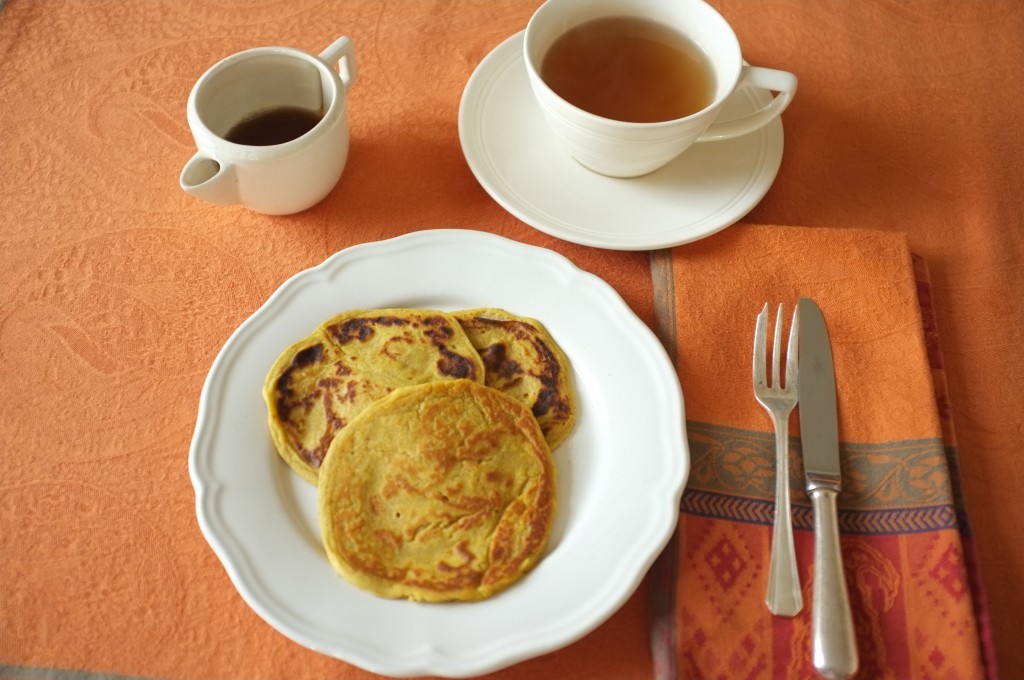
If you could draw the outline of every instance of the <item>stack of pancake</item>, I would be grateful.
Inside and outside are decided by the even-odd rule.
[[[555,470],[550,452],[570,434],[576,416],[568,359],[539,322],[497,309],[475,309],[452,313],[420,309],[349,310],[326,321],[309,336],[285,350],[268,374],[264,387],[273,442],[282,459],[304,479],[317,485],[322,538],[332,567],[355,585],[382,596],[427,601],[479,600],[491,596],[518,580],[538,562],[545,546],[555,511]]]

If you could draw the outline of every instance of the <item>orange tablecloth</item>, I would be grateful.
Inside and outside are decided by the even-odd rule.
[[[652,278],[648,254],[595,250],[544,236],[503,211],[477,184],[461,155],[456,120],[461,91],[478,62],[506,37],[521,29],[538,3],[519,0],[204,3],[184,0],[100,3],[0,0],[0,380],[5,392],[0,438],[0,677],[144,678],[366,677],[367,673],[301,648],[272,630],[242,602],[198,529],[186,461],[201,385],[211,362],[229,334],[289,276],[352,244],[435,227],[478,228],[556,250],[608,281],[652,328],[664,323],[661,284]],[[1016,643],[1019,613],[1024,607],[1024,544],[1016,534],[1024,514],[1017,492],[1024,484],[1023,385],[1024,291],[1024,71],[1024,7],[1014,0],[827,2],[717,0],[713,4],[734,24],[750,62],[797,72],[801,90],[784,116],[786,150],[775,186],[744,222],[900,232],[930,270],[934,325],[942,346],[955,454],[970,524],[962,527],[966,561],[983,580],[1000,672],[1007,679],[1024,673],[1024,648]],[[344,178],[328,200],[301,215],[274,218],[202,204],[176,188],[177,174],[194,150],[183,113],[188,91],[204,69],[225,55],[254,45],[287,44],[317,52],[342,33],[356,40],[361,76],[351,95],[352,149]],[[648,629],[649,611],[662,605],[643,587],[608,623],[564,650],[511,667],[501,677],[651,678],[664,664]],[[709,404],[684,370],[690,328],[676,338],[690,417]],[[743,232],[738,228],[653,260],[684,262]],[[988,640],[984,601],[978,601],[977,642],[981,654]],[[784,664],[750,669],[752,677],[786,676]]]

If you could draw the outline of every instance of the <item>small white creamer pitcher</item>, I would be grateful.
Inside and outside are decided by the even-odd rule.
[[[347,91],[356,81],[356,63],[353,43],[349,37],[340,37],[318,56],[290,47],[260,47],[236,53],[213,65],[194,85],[187,104],[187,120],[199,151],[186,163],[180,175],[181,189],[205,201],[224,205],[239,204],[259,213],[282,215],[299,212],[313,206],[327,196],[340,179],[347,160],[349,141]],[[286,108],[299,108],[313,113],[321,118],[308,132],[283,143],[259,146],[228,141],[228,134],[237,124],[261,113]]]

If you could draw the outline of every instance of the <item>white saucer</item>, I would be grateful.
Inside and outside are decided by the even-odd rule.
[[[613,179],[586,170],[563,150],[535,103],[523,65],[522,31],[504,41],[480,63],[466,85],[459,112],[460,141],[468,164],[481,185],[500,205],[522,221],[543,232],[579,244],[617,250],[637,250],[670,247],[704,238],[738,221],[762,199],[774,181],[781,162],[783,147],[783,125],[778,118],[758,131],[736,139],[696,144],[667,166],[649,175],[632,179]],[[721,119],[728,120],[760,108],[769,96],[761,90],[741,89],[725,104]]]

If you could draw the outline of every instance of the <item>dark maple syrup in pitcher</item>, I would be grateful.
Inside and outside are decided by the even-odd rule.
[[[246,118],[231,128],[225,137],[228,141],[239,144],[254,146],[267,146],[281,144],[297,139],[311,130],[323,118],[320,113],[297,107],[282,107],[258,112]]]

